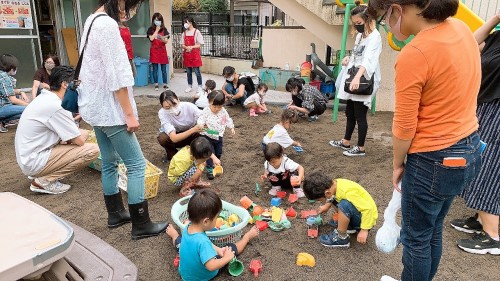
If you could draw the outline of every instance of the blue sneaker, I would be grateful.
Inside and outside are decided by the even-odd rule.
[[[337,247],[341,247],[348,248],[350,245],[350,237],[348,236],[344,239],[340,238],[338,235],[337,230],[334,230],[332,233],[328,234],[324,234],[320,236],[319,241],[323,246],[328,247],[332,247],[336,248]]]

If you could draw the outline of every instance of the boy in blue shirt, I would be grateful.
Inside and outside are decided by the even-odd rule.
[[[222,202],[218,195],[213,191],[208,189],[203,189],[192,196],[188,204],[187,210],[190,223],[182,231],[182,239],[178,232],[170,224],[167,228],[166,233],[171,237],[175,247],[179,249],[180,258],[179,267],[179,272],[183,280],[195,281],[210,280],[218,275],[219,269],[228,264],[233,258],[244,250],[249,241],[258,236],[259,231],[256,227],[252,227],[242,238],[241,240],[235,243],[230,243],[226,246],[222,248],[215,246],[209,239],[205,232],[212,230],[215,226],[217,218],[222,209]]]

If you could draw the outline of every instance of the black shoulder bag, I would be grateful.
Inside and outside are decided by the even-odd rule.
[[[352,81],[357,73],[358,73],[359,69],[358,67],[352,66],[351,68],[347,70],[347,74],[349,74],[349,79],[348,77],[345,81],[344,87],[344,91],[351,94],[360,95],[371,95],[373,91],[374,83],[374,78],[375,74],[373,74],[370,80],[366,79],[364,75],[361,76],[360,81],[359,88],[355,90],[351,91],[350,88]]]
[[[79,113],[78,100],[78,94],[77,89],[79,85],[79,76],[82,64],[83,57],[84,53],[88,40],[91,29],[94,22],[97,18],[101,16],[105,16],[105,14],[100,14],[95,17],[92,21],[89,27],[86,38],[85,43],[79,58],[77,66],[75,70],[73,81],[69,86],[66,91],[62,101],[61,106],[65,109],[73,113]]]

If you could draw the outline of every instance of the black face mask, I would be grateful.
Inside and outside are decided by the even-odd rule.
[[[354,25],[355,29],[360,33],[364,33],[365,29],[365,25],[363,24],[359,24],[361,25]]]

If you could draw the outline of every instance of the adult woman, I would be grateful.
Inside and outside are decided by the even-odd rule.
[[[482,79],[478,99],[477,113],[479,121],[479,134],[487,146],[482,157],[483,164],[476,178],[470,187],[466,188],[462,194],[468,207],[479,211],[478,215],[465,220],[452,220],[451,225],[457,229],[469,233],[479,233],[468,239],[458,240],[458,246],[468,252],[480,254],[500,254],[499,229],[500,203],[500,133],[498,129],[500,125],[500,31],[491,32],[500,22],[500,11],[474,33],[481,50]]]
[[[136,67],[134,61],[134,56],[132,42],[131,33],[129,28],[126,23],[127,22],[121,22],[121,20],[118,24],[119,26],[120,34],[125,45],[126,50],[133,74],[134,79],[135,78],[137,73]]]
[[[51,72],[53,68],[60,65],[59,58],[55,55],[48,54],[44,59],[42,67],[37,70],[34,75],[33,82],[32,90],[31,92],[32,96],[32,100],[36,98],[36,97],[42,89],[50,89],[49,84],[49,79]]]
[[[25,93],[15,89],[16,85],[16,80],[12,77],[16,74],[19,63],[18,60],[15,56],[8,54],[2,54],[0,57],[0,133],[4,133],[8,131],[6,127],[12,124],[15,124],[28,104],[28,98]],[[21,99],[17,98],[18,93],[21,95]]]
[[[86,21],[82,38],[81,46],[85,48],[80,76],[81,82],[79,89],[79,111],[83,119],[94,127],[102,158],[102,181],[105,203],[108,213],[108,227],[113,228],[132,221],[132,239],[139,239],[160,234],[168,227],[166,222],[152,223],[149,216],[148,207],[148,202],[144,200],[144,179],[146,164],[140,146],[134,133],[139,129],[138,117],[132,90],[134,81],[124,44],[117,44],[121,39],[117,22],[127,20],[134,15],[142,0],[100,0],[100,7]],[[120,192],[117,186],[118,180],[118,163],[121,157],[126,167],[128,179],[127,186],[129,212],[125,210]],[[92,23],[92,27],[89,33],[89,27]],[[88,33],[88,43],[85,44]]]
[[[367,13],[368,7],[365,5],[361,5],[356,0],[356,6],[351,13],[351,20],[357,33],[353,50],[353,55],[345,57],[342,61],[343,66],[342,71],[337,80],[338,98],[346,100],[346,114],[347,120],[344,138],[341,140],[332,140],[328,143],[334,147],[342,148],[344,156],[365,156],[365,141],[368,129],[367,112],[370,104],[379,87],[381,78],[379,61],[379,57],[382,49],[381,37],[375,25],[375,20]],[[358,70],[350,86],[350,90],[358,89],[362,75],[369,81],[373,76],[373,90],[371,95],[361,95],[351,94],[344,91],[344,84],[349,75],[347,70],[356,66]],[[357,122],[358,128],[358,145],[351,148],[350,140]]]
[[[158,81],[158,65],[160,65],[162,74],[163,88],[168,89],[167,83],[168,79],[166,69],[166,64],[168,64],[168,57],[165,45],[170,37],[170,35],[164,24],[163,16],[159,13],[154,13],[152,17],[152,22],[147,32],[147,36],[151,42],[150,53],[150,61],[153,66],[153,78],[155,85],[155,90],[158,91],[159,90]]]
[[[402,178],[402,218],[401,241],[403,245],[403,270],[400,280],[432,280],[437,271],[442,253],[442,227],[444,219],[454,198],[472,181],[481,165],[477,118],[475,113],[481,76],[478,45],[466,24],[450,17],[456,14],[459,4],[459,0],[371,0],[368,5],[381,16],[397,39],[404,42],[412,33],[416,37],[403,48],[397,59],[395,70],[395,109],[393,125],[393,184],[396,189],[398,183]],[[393,280],[389,276],[384,276],[382,280]]]
[[[193,103],[185,102],[180,102],[178,98],[174,92],[167,90],[160,95],[160,103],[162,107],[159,111],[158,114],[161,124],[160,133],[157,138],[159,143],[166,150],[166,158],[164,161],[170,161],[177,152],[178,149],[190,144],[192,140],[199,136],[200,128],[196,126],[198,118],[202,111],[195,106]]]
[[[302,79],[294,78],[290,78],[287,82],[285,87],[287,92],[291,92],[292,96],[292,102],[288,106],[289,109],[298,111],[303,114],[307,114],[310,122],[316,121],[319,115],[323,114],[326,109],[326,103],[328,102],[325,96],[316,88],[309,85],[304,85],[304,81]]]
[[[192,78],[193,69],[196,75],[198,86],[198,92],[202,92],[202,78],[200,70],[202,63],[200,49],[204,43],[202,34],[197,28],[196,22],[194,20],[191,16],[186,16],[183,20],[184,24],[183,26],[185,30],[182,35],[182,40],[181,42],[183,50],[183,62],[186,69],[187,74],[188,88],[184,91],[187,93],[192,91],[192,87],[193,83]]]

